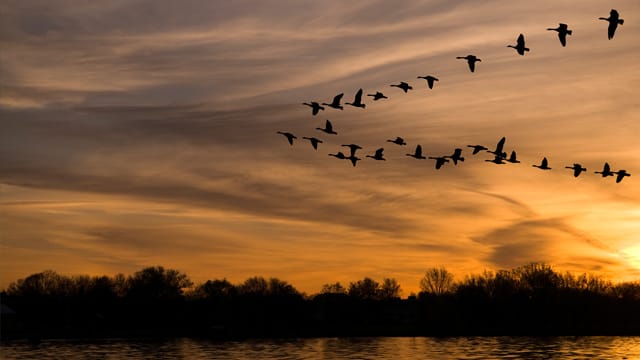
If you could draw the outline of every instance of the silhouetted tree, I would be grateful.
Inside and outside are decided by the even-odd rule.
[[[243,295],[264,296],[269,293],[269,286],[266,279],[262,277],[255,276],[247,279],[241,284],[237,288],[239,293]]]
[[[399,283],[393,278],[384,278],[381,285],[379,290],[380,298],[385,299],[389,299],[400,298],[401,292],[401,287]]]
[[[350,283],[348,293],[351,296],[357,299],[379,299],[379,291],[380,287],[379,283],[370,278],[366,277],[365,278],[354,283]]]
[[[340,282],[335,282],[337,283],[328,284],[324,284],[322,288],[320,293],[323,294],[347,294],[347,289],[343,286],[342,286]]]
[[[127,295],[134,298],[157,299],[155,300],[168,299],[175,299],[181,297],[184,290],[193,285],[187,275],[173,269],[169,269],[165,270],[161,265],[154,267],[149,267],[137,272],[128,279],[128,290]]]
[[[451,273],[443,267],[438,268],[434,267],[426,270],[424,277],[420,280],[420,287],[422,291],[428,293],[437,295],[441,295],[452,291],[453,279],[453,274]]]
[[[230,297],[236,294],[237,290],[235,286],[225,279],[220,280],[208,280],[204,283],[198,286],[194,289],[190,295],[196,298],[215,298]]]

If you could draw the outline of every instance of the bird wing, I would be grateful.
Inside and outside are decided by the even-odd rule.
[[[377,157],[382,157],[383,155],[384,148],[380,148],[376,150],[375,155]]]
[[[611,21],[609,22],[608,31],[608,38],[611,39],[614,37],[617,26],[618,25],[617,22]]]
[[[342,98],[344,94],[345,93],[341,93],[337,95],[333,98],[332,106],[339,106]]]
[[[502,153],[503,151],[503,147],[506,140],[506,137],[502,137],[500,141],[497,143],[495,151],[497,153]]]
[[[361,88],[356,94],[355,96],[354,103],[359,104],[361,103],[362,93],[363,95],[363,89]]]
[[[421,156],[422,154],[422,149],[421,145],[417,145],[416,147],[415,154],[417,156]]]
[[[560,41],[562,45],[562,46],[566,46],[566,32],[558,32],[558,36]]]
[[[325,130],[329,132],[332,131],[333,128],[331,123],[328,119],[327,121],[326,119]]]
[[[517,40],[517,46],[519,47],[523,47],[525,46],[525,42],[524,35],[522,34],[520,34]]]
[[[608,163],[605,163],[603,169],[603,173],[609,173],[610,171],[610,167]]]
[[[544,158],[543,159],[541,165],[541,167],[545,168],[548,167],[548,162],[546,157]]]
[[[475,61],[474,61],[470,59],[468,61],[468,65],[471,72],[474,72],[475,70]]]

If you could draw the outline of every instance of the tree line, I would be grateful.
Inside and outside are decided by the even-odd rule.
[[[446,268],[429,268],[420,281],[420,292],[401,299],[401,285],[394,278],[384,278],[380,282],[367,277],[344,286],[338,282],[325,284],[317,294],[309,295],[300,292],[293,285],[277,278],[252,277],[235,285],[224,279],[216,279],[194,284],[186,273],[160,266],[148,267],[128,276],[67,276],[48,270],[12,282],[0,295],[3,305],[2,324],[2,338],[181,336],[201,336],[227,338],[266,337],[407,335],[585,335],[640,334],[640,282],[613,283],[596,276],[585,274],[558,273],[545,263],[532,263],[517,268],[468,276],[458,282]]]

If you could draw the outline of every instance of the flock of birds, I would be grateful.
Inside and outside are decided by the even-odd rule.
[[[493,155],[493,159],[488,159],[484,161],[500,165],[510,163],[519,163],[516,152],[512,151],[509,155],[503,150],[506,138],[502,137],[497,143],[495,149],[491,150],[483,145],[468,145],[474,155],[484,151]],[[435,169],[439,169],[446,163],[453,162],[454,166],[464,161],[461,148],[456,148],[451,155],[437,156],[431,156],[427,157],[423,155],[422,146],[418,144],[413,152],[405,155],[419,160],[428,159],[435,160]],[[340,93],[334,97],[331,103],[307,102],[302,104],[310,107],[314,116],[327,107],[343,111],[342,99],[345,93]],[[355,167],[360,159],[355,153],[363,148],[356,144],[344,144],[340,145],[349,149],[349,157],[341,151],[328,155],[338,159],[347,160]],[[598,19],[608,21],[608,39],[611,40],[614,36],[618,25],[622,25],[624,21],[616,10],[612,9],[608,18],[601,17]],[[604,177],[615,176],[616,183],[620,183],[625,177],[632,176],[624,168],[617,171],[612,171],[609,164],[605,162],[602,171],[594,172]],[[562,46],[566,46],[567,35],[573,34],[567,24],[561,23],[557,28],[548,28],[549,31],[556,31]],[[517,39],[515,45],[507,45],[507,47],[514,48],[520,56],[531,50],[526,47],[524,35],[520,34]],[[362,101],[363,89],[359,89],[356,93],[352,102],[344,102],[344,104],[363,109],[367,106]],[[470,72],[475,72],[476,63],[482,61],[477,56],[473,55],[455,57],[467,61]],[[317,127],[316,129],[330,135],[338,135],[331,122],[326,120],[324,128]],[[385,161],[384,148],[380,147],[374,153],[364,156],[379,161]],[[575,178],[588,170],[578,163],[564,168],[572,170]],[[416,77],[420,79],[424,79],[428,88],[432,89],[439,79],[431,75]],[[395,84],[391,84],[390,87],[397,87],[406,93],[414,88],[405,81]],[[301,138],[309,141],[316,151],[323,141],[317,137],[305,137]],[[285,136],[291,146],[297,137],[293,133],[284,131],[277,131],[277,133]],[[531,166],[544,170],[552,170],[545,156],[540,163]],[[389,99],[382,92],[377,91],[373,94],[367,94],[374,102],[383,99]],[[406,146],[407,144],[403,138],[397,137],[386,141],[399,146]]]

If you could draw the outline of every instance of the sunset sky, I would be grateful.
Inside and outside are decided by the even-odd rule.
[[[66,274],[130,274],[146,266],[161,265],[188,273],[194,282],[223,277],[236,284],[251,276],[277,277],[308,293],[318,292],[324,283],[395,277],[406,294],[418,290],[419,281],[428,267],[444,266],[461,279],[470,274],[519,266],[532,261],[546,261],[560,271],[600,274],[613,281],[640,280],[640,1],[585,1],[388,1],[376,0],[328,1],[194,1],[122,0],[100,1],[8,1],[0,2],[0,286],[47,268]],[[343,111],[327,108],[314,117],[303,101],[329,102],[339,92],[349,102],[360,87],[367,93],[381,91],[390,98],[376,102],[366,97],[366,110],[346,106]],[[516,150],[522,164],[494,165],[489,153],[472,155],[466,144],[481,144],[491,148],[505,135],[505,151]],[[384,146],[387,161],[361,160],[356,167],[327,155],[350,143],[360,144],[359,158]],[[407,157],[419,143],[427,156],[449,155],[458,146],[467,161],[435,170],[433,161]],[[605,163],[633,174],[620,182],[594,174]],[[607,40],[607,18],[614,7],[625,21],[612,40]],[[561,21],[574,31],[563,49],[554,29]],[[522,57],[509,47],[522,32],[531,51]],[[474,74],[457,57],[469,54],[482,58]],[[330,119],[339,135],[326,135],[314,129]],[[579,162],[589,170],[576,179],[566,167]],[[430,74],[440,79],[431,91],[418,76]],[[316,136],[324,140],[316,152],[301,136]],[[277,131],[290,131],[299,137],[292,147]],[[406,94],[389,84],[406,81],[415,88]],[[402,147],[385,141],[401,135],[409,144]],[[549,158],[550,171],[535,169],[543,157]]]

